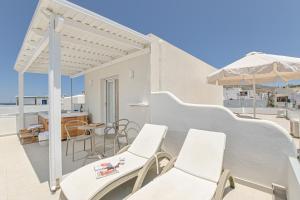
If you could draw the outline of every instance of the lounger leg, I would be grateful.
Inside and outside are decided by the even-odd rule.
[[[59,200],[67,200],[67,199],[63,193],[61,190]]]
[[[216,192],[215,193],[214,200],[222,200],[223,198],[225,188],[226,184],[226,182],[228,179],[230,183],[230,187],[233,188],[235,188],[232,176],[230,175],[230,171],[226,169],[222,172],[222,174],[219,180]]]
[[[235,185],[234,180],[232,176],[230,176],[229,179],[230,187],[233,189],[235,189]]]
[[[84,138],[84,152],[86,149],[86,140]]]
[[[135,183],[131,194],[135,193],[135,192],[141,188],[145,178],[148,173],[150,169],[157,161],[159,162],[163,159],[167,159],[171,162],[174,163],[173,159],[172,159],[171,155],[165,152],[159,152],[161,153],[157,153],[155,156],[151,157],[139,172],[138,176]]]

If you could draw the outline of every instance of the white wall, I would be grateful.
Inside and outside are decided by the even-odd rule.
[[[105,122],[104,113],[104,97],[102,96],[103,90],[103,80],[110,77],[118,77],[119,81],[119,118],[128,118],[133,121],[137,122],[141,125],[148,121],[150,116],[149,111],[149,107],[135,106],[129,105],[144,102],[149,102],[150,96],[150,58],[149,53],[120,63],[115,64],[105,68],[94,71],[85,75],[85,84],[86,106],[86,110],[91,114],[91,118],[93,122]],[[133,80],[130,76],[130,70],[133,70],[134,74]]]
[[[222,105],[223,103],[223,90],[221,86],[218,86],[207,84],[207,75],[215,71],[216,69],[206,63],[195,57],[178,48],[163,40],[151,34],[149,35],[151,39],[159,44],[153,48],[152,53],[156,54],[158,53],[153,51],[157,51],[160,53],[155,57],[160,61],[156,63],[153,60],[151,67],[155,74],[154,74],[152,79],[156,79],[157,82],[153,82],[150,84],[155,84],[158,90],[151,90],[154,91],[169,91],[173,93],[182,99],[186,102],[195,103],[215,104]],[[153,66],[158,65],[160,66]]]
[[[288,200],[299,200],[300,196],[300,165],[299,160],[298,160],[295,158],[289,158],[288,175],[288,190],[287,194]]]
[[[287,187],[287,174],[288,156],[296,158],[296,148],[289,133],[284,129],[278,125],[269,121],[237,118],[231,111],[224,107],[220,106],[205,105],[187,104],[182,102],[170,93],[164,92],[151,94],[151,122],[157,124],[163,124],[169,127],[165,145],[166,150],[174,154],[178,153],[185,138],[186,134],[190,128],[200,129],[214,131],[224,132],[227,137],[227,141],[224,160],[224,167],[230,169],[234,176],[269,187],[273,182]]]

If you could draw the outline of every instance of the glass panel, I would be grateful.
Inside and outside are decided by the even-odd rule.
[[[106,121],[107,123],[111,123],[115,121],[115,107],[116,103],[115,92],[115,81],[113,80],[107,80],[106,83]]]

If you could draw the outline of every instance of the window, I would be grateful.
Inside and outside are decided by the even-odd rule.
[[[47,105],[47,100],[43,99],[42,101],[42,105]]]
[[[277,102],[290,102],[290,99],[289,101],[288,96],[280,96],[282,97],[277,97]]]
[[[240,96],[247,96],[248,94],[248,92],[246,91],[241,91],[240,94]]]

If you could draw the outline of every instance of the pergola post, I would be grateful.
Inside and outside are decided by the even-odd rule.
[[[60,41],[60,37],[59,28],[63,20],[59,17],[52,14],[50,18],[49,29],[49,70],[48,75],[49,109],[49,182],[51,191],[55,191],[59,186],[60,181],[62,176],[62,168],[61,145],[61,60]]]
[[[23,72],[19,72],[18,75],[18,102],[19,116],[19,120],[18,118],[19,122],[18,127],[19,130],[24,128],[24,74]]]

